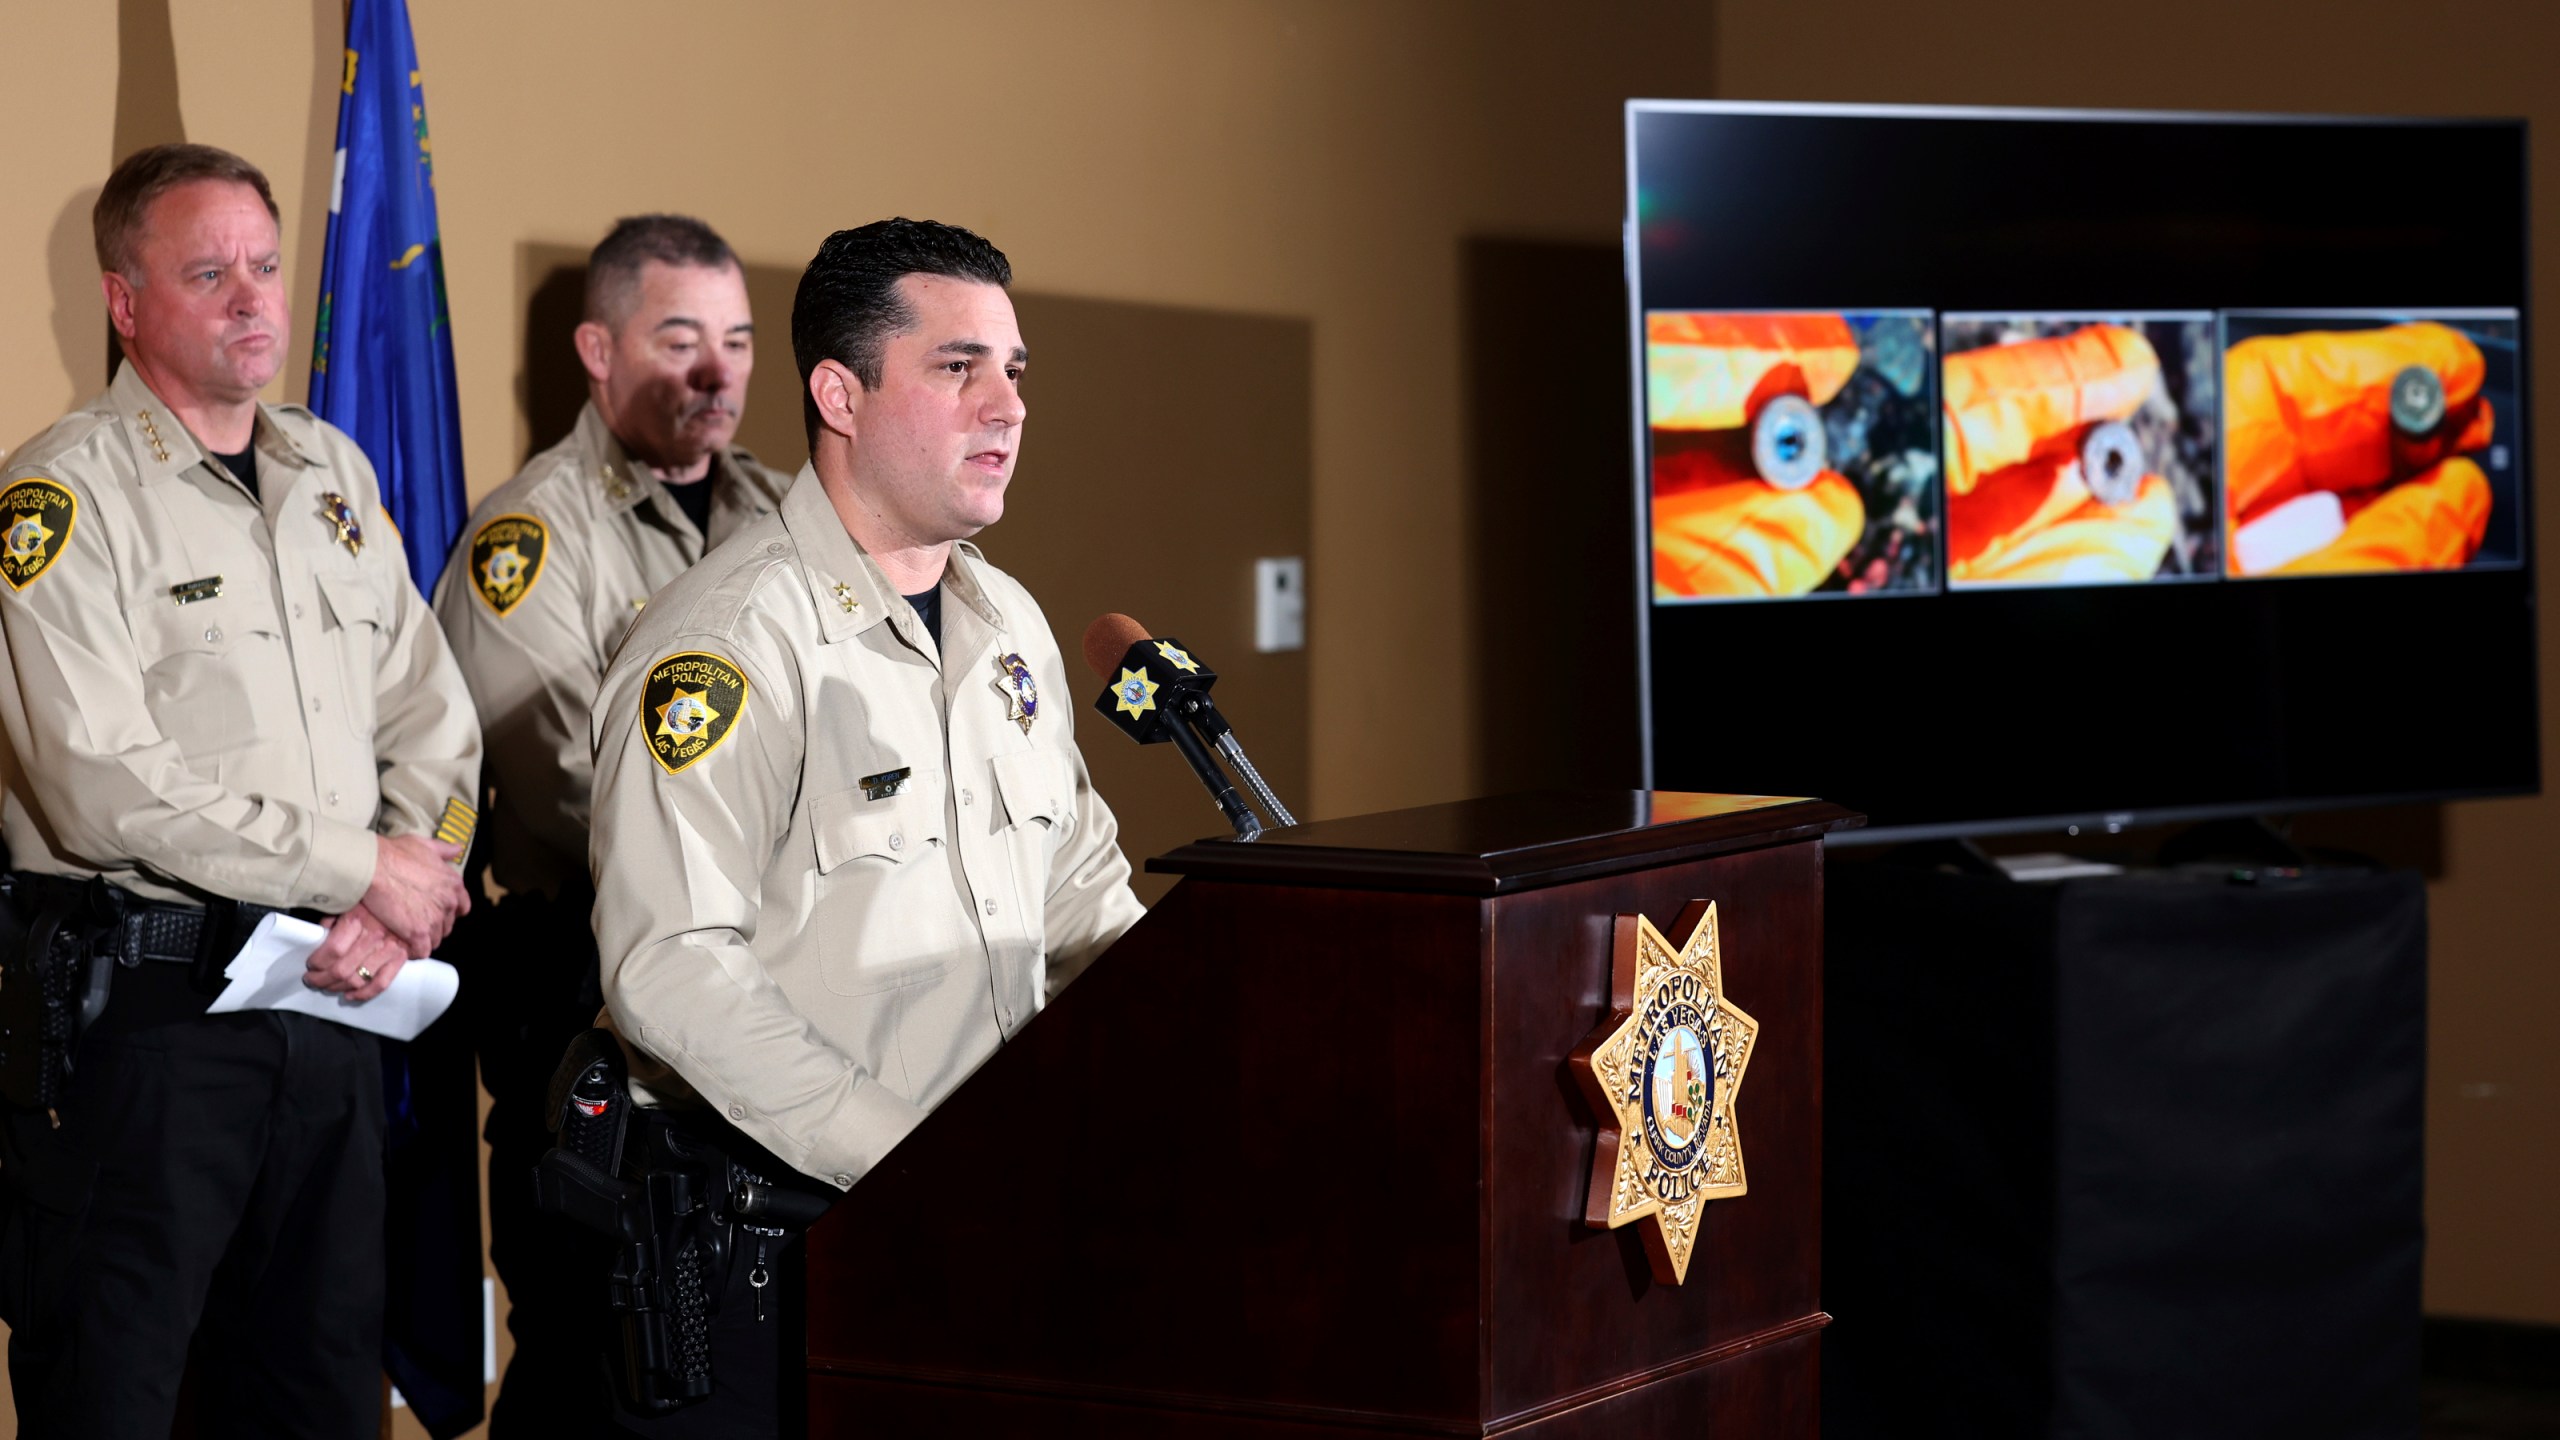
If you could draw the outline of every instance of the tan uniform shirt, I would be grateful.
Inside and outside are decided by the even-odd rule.
[[[745,523],[776,508],[790,480],[737,448],[714,456],[708,544],[660,480],[629,459],[590,403],[567,438],[539,455],[478,505],[436,588],[435,610],[478,707],[497,796],[488,816],[490,875],[506,891],[557,894],[564,879],[586,875],[593,766],[588,717],[608,661],[646,600]]]
[[[804,467],[777,515],[751,524],[654,599],[610,668],[594,717],[598,748],[592,856],[603,989],[613,1028],[635,1047],[632,1078],[660,1100],[694,1095],[803,1172],[848,1188],[1140,914],[1109,808],[1094,791],[1071,732],[1076,702],[1046,620],[1026,590],[966,545],[956,547],[943,583],[940,647],[845,530],[814,474]]]
[[[11,676],[0,688],[0,714],[22,779],[0,801],[0,830],[17,868],[108,881],[161,900],[199,902],[208,893],[265,905],[343,912],[359,902],[374,876],[377,832],[469,838],[481,740],[469,696],[381,508],[374,471],[351,439],[298,406],[260,406],[255,433],[257,499],[221,468],[128,365],[105,392],[12,453],[0,478],[0,602]]]

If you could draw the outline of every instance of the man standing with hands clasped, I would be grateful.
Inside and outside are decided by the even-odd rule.
[[[640,1101],[668,1107],[748,1170],[848,1189],[1140,915],[1110,811],[1093,789],[1072,735],[1073,704],[1056,642],[1030,594],[964,540],[998,519],[1020,449],[1026,352],[1010,300],[1006,258],[974,233],[943,225],[894,219],[831,235],[801,278],[791,324],[813,454],[775,515],[751,524],[652,600],[609,670],[593,716],[597,745],[593,862],[603,993]],[[684,1434],[758,1436],[777,1430],[776,1386],[800,1384],[776,1353],[783,1320],[764,1304],[744,1237],[711,1287],[714,1397],[657,1423]]]
[[[356,1002],[381,994],[409,957],[429,954],[469,904],[455,866],[472,831],[480,741],[468,694],[381,512],[374,472],[351,439],[300,408],[258,402],[282,361],[288,326],[277,211],[262,173],[213,147],[175,144],[136,153],[106,181],[93,217],[106,306],[127,358],[107,390],[11,453],[0,477],[0,622],[9,652],[0,708],[18,777],[0,800],[0,828],[11,857],[0,972],[0,1303],[22,1436],[167,1437],[191,1341],[198,1347],[199,1433],[347,1437],[378,1426],[383,1301],[383,1085],[374,1036],[293,1013],[204,1013],[248,931],[270,910],[298,911],[328,926],[307,982]]]

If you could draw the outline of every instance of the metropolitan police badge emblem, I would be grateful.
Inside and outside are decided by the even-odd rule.
[[[1584,1220],[1603,1229],[1649,1220],[1641,1232],[1658,1281],[1684,1281],[1705,1201],[1744,1194],[1747,1186],[1733,1108],[1759,1024],[1728,1000],[1723,992],[1716,906],[1692,901],[1676,924],[1689,938],[1677,949],[1641,914],[1615,918],[1611,1017],[1572,1057],[1572,1068],[1598,1114],[1600,1127]]]
[[[1026,736],[1030,733],[1038,714],[1038,696],[1035,678],[1019,653],[1008,653],[998,657],[995,662],[1000,673],[994,684],[1006,699],[1009,719],[1017,723]]]
[[[76,517],[77,501],[65,488],[47,479],[23,479],[0,491],[0,576],[15,590],[22,590],[46,571],[68,543]]]
[[[541,521],[521,514],[505,514],[489,520],[473,536],[468,574],[476,592],[494,614],[504,619],[527,595],[538,581],[547,552],[547,530]]]
[[[747,701],[748,681],[726,658],[705,652],[683,652],[661,659],[647,674],[640,701],[642,732],[659,766],[672,776],[716,749],[733,728]]]

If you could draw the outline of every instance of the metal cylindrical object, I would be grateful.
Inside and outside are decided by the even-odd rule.
[[[1281,827],[1293,826],[1297,823],[1249,759],[1231,729],[1218,736],[1215,742],[1219,750],[1260,801],[1271,818]]]
[[[2443,383],[2433,370],[2423,365],[2411,365],[2401,370],[2393,379],[2390,392],[2390,411],[2394,428],[2412,438],[2431,434],[2443,420],[2446,409],[2446,397]]]
[[[2081,464],[2083,480],[2093,497],[2109,507],[2122,507],[2136,498],[2148,462],[2131,427],[2122,421],[2107,421],[2092,428],[2082,441]]]
[[[1781,395],[1766,403],[1752,426],[1752,456],[1757,473],[1768,483],[1780,489],[1793,491],[1805,488],[1828,466],[1827,441],[1819,410],[1802,396]]]

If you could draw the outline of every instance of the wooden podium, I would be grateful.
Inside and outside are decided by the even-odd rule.
[[[1816,1437],[1818,1425],[1822,834],[1858,818],[1821,801],[1611,791],[1514,796],[1302,825],[1247,843],[1200,841],[1148,864],[1187,877],[1130,933],[849,1193],[806,1240],[808,1392],[812,1436],[1283,1437],[1402,1435]],[[1658,1284],[1636,1231],[1585,1224],[1597,1121],[1567,1062],[1610,1014],[1614,916],[1642,913],[1668,933],[1692,899],[1718,903],[1725,991],[1759,1026],[1734,1109],[1749,1193],[1706,1205],[1684,1285]]]

